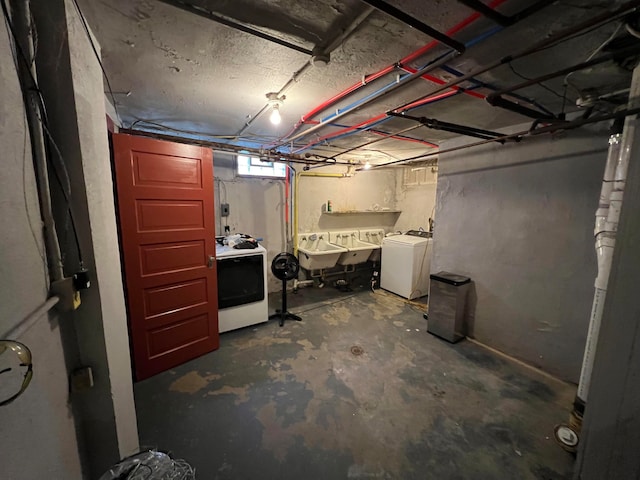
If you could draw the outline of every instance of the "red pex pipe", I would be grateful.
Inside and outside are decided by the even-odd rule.
[[[310,142],[304,146],[299,148],[294,151],[294,153],[304,150],[310,146],[320,143],[325,140],[357,129],[365,126],[369,124],[380,120],[387,117],[387,113],[383,113],[371,118],[366,120],[355,125],[347,127],[323,136]]]
[[[372,81],[377,79],[392,72],[396,69],[396,65],[391,65],[377,72],[366,77],[361,81],[355,84],[319,105],[301,117],[301,119],[294,127],[292,133],[308,120],[337,102],[343,98],[358,90]],[[422,56],[431,49],[440,43],[434,40],[400,60],[399,64],[403,65],[411,62]],[[481,13],[475,12],[468,17],[445,32],[446,35],[451,36],[457,33],[471,24],[481,17]],[[494,0],[487,5],[491,8],[496,8],[508,0]],[[287,136],[291,136],[290,132]]]
[[[485,99],[487,96],[474,91],[464,89],[458,86],[453,86],[451,91],[457,91],[462,90],[462,93],[481,99]],[[444,80],[429,74],[423,74],[422,78],[433,83],[441,85],[448,83]],[[402,69],[408,73],[416,73],[417,69],[403,65]]]
[[[370,124],[374,123],[387,117],[387,113],[383,113],[371,118],[370,118],[355,125],[347,127],[323,136],[310,142],[304,146],[295,150],[294,153],[301,151],[303,151],[311,146],[319,144],[323,141],[366,126]],[[393,133],[388,134],[386,133],[368,130],[369,132],[391,138],[408,141],[412,141],[416,143],[422,143],[432,147],[437,148],[437,145],[423,140],[395,136]],[[449,96],[456,93],[455,91],[450,91],[432,98],[429,100],[434,101]],[[428,99],[424,99],[419,102],[425,102]]]
[[[412,103],[406,106],[403,110],[404,111],[417,107],[424,104],[432,103],[439,100],[455,95],[458,93],[456,90],[450,90],[440,94],[425,98]]]

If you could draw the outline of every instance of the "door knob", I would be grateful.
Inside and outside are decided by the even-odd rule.
[[[209,255],[207,264],[208,268],[212,269],[214,265],[215,258],[214,255]]]

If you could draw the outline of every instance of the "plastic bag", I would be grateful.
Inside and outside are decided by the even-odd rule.
[[[99,480],[195,480],[195,471],[185,460],[172,459],[168,454],[154,450],[149,450],[126,458],[115,465],[107,472],[101,476]]]

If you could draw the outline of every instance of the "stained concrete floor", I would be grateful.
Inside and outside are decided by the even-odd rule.
[[[569,386],[531,371],[466,340],[453,346],[428,334],[421,312],[398,297],[380,290],[342,293],[330,288],[301,290],[295,295],[289,295],[290,311],[301,312],[304,322],[289,322],[281,329],[276,321],[223,334],[219,350],[134,385],[141,444],[167,451],[195,466],[197,479],[338,479],[551,480],[571,478],[573,457],[559,448],[553,438],[553,425],[565,421],[575,391]]]

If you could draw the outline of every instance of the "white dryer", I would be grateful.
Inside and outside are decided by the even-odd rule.
[[[385,237],[382,243],[381,273],[380,286],[384,289],[411,300],[428,295],[430,275],[430,263],[432,252],[432,238],[426,236],[426,232],[412,232],[408,234],[396,235]]]

